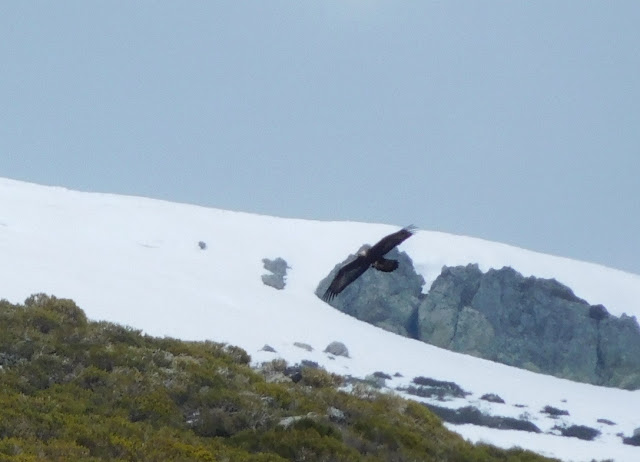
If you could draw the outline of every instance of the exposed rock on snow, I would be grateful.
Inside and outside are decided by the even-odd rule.
[[[324,353],[334,354],[332,355],[337,356],[349,357],[349,352],[346,346],[341,342],[333,341],[325,348]]]
[[[425,280],[415,271],[411,258],[395,249],[388,256],[399,261],[399,269],[389,274],[370,269],[329,303],[339,310],[384,329],[447,349],[534,371],[572,380],[633,390],[640,388],[640,328],[634,316],[612,316],[603,305],[592,305],[575,295],[570,288],[553,279],[525,277],[510,267],[482,272],[476,263],[465,266],[444,267],[426,295],[421,291]],[[320,296],[343,264],[354,257],[350,257],[336,267],[317,287],[316,294]]]
[[[484,394],[480,399],[490,402],[495,403],[504,404],[505,402],[499,395],[491,393],[487,393],[489,394]]]
[[[293,346],[300,348],[309,352],[311,352],[313,351],[313,347],[311,345],[301,342],[294,342]]]
[[[266,258],[262,259],[265,270],[272,272],[271,273],[262,275],[262,280],[264,284],[279,290],[285,289],[286,281],[285,281],[287,270],[290,268],[285,260],[279,257],[273,260]]]
[[[261,351],[263,351],[275,353],[277,351],[274,348],[267,344],[266,344],[262,347]]]
[[[511,268],[507,267],[482,273],[477,265],[471,264],[464,267],[445,267],[418,309],[418,320],[421,340],[438,346],[511,365],[574,380],[603,385],[632,389],[640,388],[640,330],[635,318],[623,315],[619,318],[608,314],[602,305],[592,306],[574,294],[572,290],[553,279],[526,278]]]

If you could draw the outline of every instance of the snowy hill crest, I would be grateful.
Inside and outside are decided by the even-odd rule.
[[[398,228],[390,225],[282,219],[133,197],[78,192],[0,179],[0,251],[3,257],[0,269],[4,298],[19,303],[32,294],[42,292],[75,300],[91,319],[104,319],[140,328],[153,335],[166,335],[187,339],[212,339],[236,344],[246,349],[256,362],[273,359],[274,353],[260,350],[267,343],[291,363],[307,360],[315,361],[333,372],[361,378],[378,371],[400,374],[386,383],[394,389],[408,385],[415,377],[424,376],[457,383],[472,395],[447,402],[450,409],[473,403],[480,409],[505,416],[526,414],[544,433],[532,434],[512,430],[502,431],[467,425],[453,428],[472,440],[483,440],[502,446],[516,445],[567,460],[611,459],[629,462],[640,459],[640,448],[623,445],[618,433],[629,436],[640,424],[640,393],[598,387],[540,375],[441,349],[385,332],[332,309],[313,294],[317,284],[336,264],[359,247]],[[482,271],[509,265],[524,275],[558,279],[591,304],[603,304],[611,314],[640,315],[640,276],[612,269],[471,238],[423,230],[402,245],[429,287],[445,265],[454,266],[477,262]],[[282,257],[289,267],[286,288],[278,291],[262,284],[263,258]],[[563,423],[597,428],[602,434],[592,442],[558,436],[553,428]],[[330,357],[321,350],[337,339],[349,348],[349,357]],[[554,420],[538,412],[548,406],[567,410],[569,415]],[[505,405],[479,399],[487,392],[501,396]],[[296,341],[313,346],[312,353],[293,346]],[[200,241],[208,243],[206,252],[197,246]],[[604,419],[616,425],[599,423]]]

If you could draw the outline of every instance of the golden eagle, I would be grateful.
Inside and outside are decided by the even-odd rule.
[[[356,259],[345,265],[340,269],[324,294],[322,298],[326,301],[330,301],[338,294],[359,277],[370,267],[383,272],[393,272],[398,266],[398,260],[386,259],[383,256],[415,233],[415,227],[411,225],[404,228],[383,238],[373,246],[366,246],[358,252]]]

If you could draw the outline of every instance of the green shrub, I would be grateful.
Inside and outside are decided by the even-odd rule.
[[[328,372],[323,369],[318,368],[302,367],[301,372],[302,378],[300,382],[303,385],[307,385],[315,388],[336,387],[342,385],[342,378],[334,374]]]
[[[74,302],[38,293],[28,298],[23,306],[0,301],[0,461],[76,460],[81,461],[232,461],[236,462],[333,461],[510,461],[529,462],[545,460],[540,456],[521,450],[505,451],[486,445],[473,446],[447,430],[431,412],[419,404],[354,384],[354,394],[337,390],[344,379],[319,368],[301,367],[299,382],[267,383],[264,377],[249,368],[250,356],[241,348],[214,342],[185,342],[170,338],[153,338],[131,328],[105,322],[90,322]],[[272,362],[272,369],[285,371],[286,362]],[[344,416],[337,419],[328,410],[337,408]]]

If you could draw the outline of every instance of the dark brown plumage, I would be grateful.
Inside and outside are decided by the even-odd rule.
[[[414,234],[416,228],[412,226],[408,226],[383,238],[373,246],[369,248],[365,248],[358,252],[356,259],[345,265],[340,269],[324,294],[322,298],[326,301],[330,301],[338,294],[359,277],[370,267],[383,272],[393,272],[398,266],[398,261],[384,258],[384,255]]]

